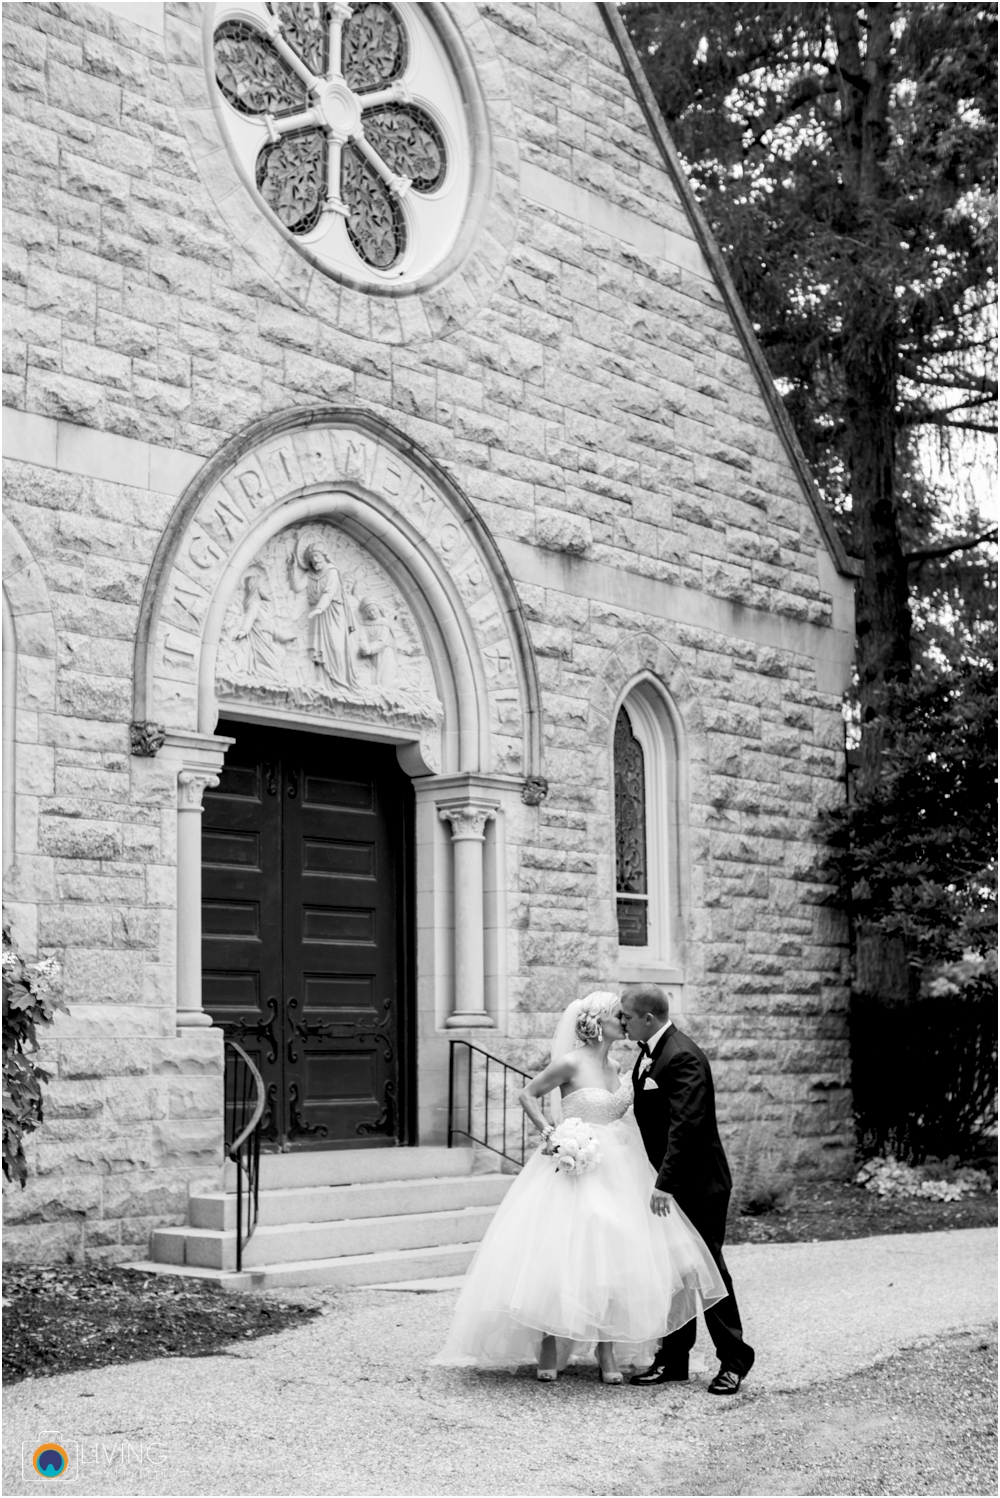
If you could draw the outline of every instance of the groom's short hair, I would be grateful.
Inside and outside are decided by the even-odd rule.
[[[659,985],[652,983],[628,985],[621,998],[629,998],[630,1005],[634,1005],[639,1013],[647,1013],[658,1018],[664,1023],[669,1017],[669,1003],[667,995]]]

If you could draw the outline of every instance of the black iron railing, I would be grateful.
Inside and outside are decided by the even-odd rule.
[[[227,1156],[236,1166],[236,1270],[241,1271],[243,1250],[257,1224],[258,1210],[260,1138],[265,1096],[263,1080],[259,1071],[245,1050],[236,1041],[225,1039],[225,1148]]]
[[[453,1146],[457,1139],[463,1138],[492,1151],[519,1168],[523,1166],[528,1152],[528,1119],[516,1098],[531,1076],[465,1040],[453,1039],[450,1046],[449,1075],[449,1115],[448,1146]]]

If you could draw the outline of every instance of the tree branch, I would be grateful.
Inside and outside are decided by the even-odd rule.
[[[979,432],[996,435],[997,429],[995,424],[986,424],[969,421],[948,420],[943,416],[939,417],[929,413],[905,421],[900,424],[909,426],[932,425],[947,426],[950,430]]]
[[[958,429],[983,430],[995,430],[995,427],[975,425],[970,427],[966,421],[949,419],[962,411],[976,412],[995,403],[989,397],[983,397],[979,399],[964,401],[952,406],[937,410],[921,405],[914,405],[900,413],[897,424],[900,428],[928,424],[944,425]]]
[[[994,527],[973,537],[968,537],[943,544],[939,546],[917,549],[904,553],[904,559],[907,563],[920,562],[930,559],[949,555],[961,551],[971,549],[986,542],[995,542],[998,537],[998,528]]]
[[[965,378],[958,376],[947,377],[931,375],[921,371],[917,363],[911,360],[903,360],[901,366],[901,375],[917,384],[957,390],[965,390],[978,394],[983,394],[995,401],[998,396],[998,381],[985,375]]]
[[[836,82],[828,76],[824,81],[812,73],[805,73],[795,88],[782,100],[778,102],[770,115],[753,117],[747,114],[743,118],[745,131],[750,134],[755,145],[761,145],[765,135],[787,121],[795,113],[823,92],[837,92]]]

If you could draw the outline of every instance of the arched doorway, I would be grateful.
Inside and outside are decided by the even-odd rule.
[[[177,1018],[179,1027],[223,1025],[268,1062],[272,1141],[287,1150],[442,1139],[446,1130],[448,1036],[504,1024],[507,872],[504,822],[526,791],[542,786],[537,679],[518,599],[497,547],[474,511],[443,472],[398,432],[356,412],[295,412],[264,421],[216,456],[183,497],[153,564],[137,639],[135,742],[150,742],[177,767]],[[350,797],[368,797],[370,825]]]

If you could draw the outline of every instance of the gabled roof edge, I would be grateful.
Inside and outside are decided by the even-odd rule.
[[[711,230],[698,203],[635,50],[613,0],[598,0],[598,5],[625,68],[672,181],[679,194],[695,230],[696,237],[737,331],[784,447],[802,485],[824,541],[839,572],[846,576],[862,576],[862,563],[848,555],[813,476],[790,419],[773,382],[770,370]]]

